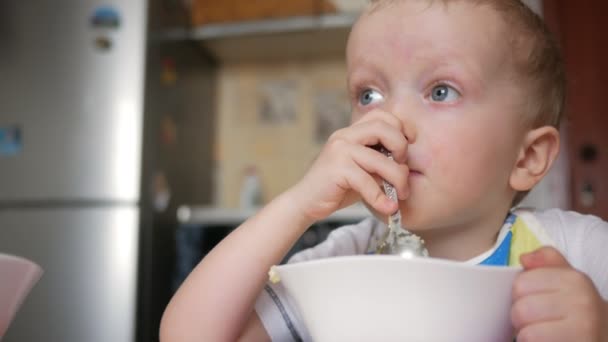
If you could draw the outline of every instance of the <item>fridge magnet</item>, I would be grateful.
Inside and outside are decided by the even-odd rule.
[[[163,145],[168,146],[172,146],[176,144],[177,140],[178,128],[176,123],[172,116],[166,115],[161,119],[160,130],[160,140]]]
[[[102,6],[95,9],[91,18],[91,23],[92,27],[96,28],[113,29],[118,29],[121,24],[121,16],[117,10],[110,6]]]
[[[20,153],[22,149],[22,135],[21,130],[19,126],[7,126],[5,127],[0,127],[0,157],[14,156]]]
[[[170,203],[171,195],[171,190],[168,182],[164,172],[158,170],[154,175],[152,187],[153,201],[153,206],[156,212],[164,212],[168,207]]]
[[[113,44],[111,38],[104,36],[100,36],[95,39],[95,45],[97,49],[103,51],[107,51],[111,49]]]
[[[350,122],[350,116],[351,108],[346,90],[338,89],[320,89],[314,94],[313,103],[313,108],[316,121],[315,126],[314,139],[316,143],[324,144],[329,137],[334,131],[347,126]]]
[[[175,62],[172,58],[166,58],[162,61],[161,80],[162,84],[166,86],[174,86],[177,81],[177,77],[178,77],[176,69]]]
[[[296,117],[297,82],[290,80],[273,80],[260,83],[258,90],[259,96],[258,116],[260,123],[271,124],[282,124],[294,122]]]

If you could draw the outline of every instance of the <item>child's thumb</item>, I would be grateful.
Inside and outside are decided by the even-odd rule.
[[[559,251],[552,247],[541,247],[535,251],[525,254],[521,255],[520,261],[524,269],[533,269],[543,267],[570,267],[570,264],[568,262]]]

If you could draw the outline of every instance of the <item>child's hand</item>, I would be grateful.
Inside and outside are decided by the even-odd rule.
[[[524,342],[532,341],[536,342],[547,341],[555,342],[564,341],[608,341],[608,304],[602,299],[592,281],[584,274],[571,267],[561,254],[553,248],[545,247],[533,252],[522,256],[521,260],[524,270],[515,281],[513,291],[512,321],[517,333],[517,342]]]
[[[352,204],[362,199],[377,211],[389,215],[398,209],[397,204],[386,197],[379,184],[380,178],[385,179],[395,187],[401,201],[409,195],[407,182],[409,170],[405,163],[407,156],[407,141],[401,121],[393,115],[379,111],[370,111],[360,120],[348,127],[337,131],[331,136],[318,157],[302,180],[292,190],[296,193],[297,203],[301,207],[306,217],[312,220],[322,219],[337,210]],[[380,143],[393,153],[394,161],[389,160],[385,155],[369,147]]]

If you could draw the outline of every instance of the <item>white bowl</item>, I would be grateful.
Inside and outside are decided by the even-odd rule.
[[[471,265],[438,259],[422,258],[408,260],[393,256],[368,255],[330,258],[278,266],[275,269],[283,285],[296,304],[298,310],[315,342],[366,341],[441,341],[492,342],[513,341],[513,335],[510,317],[512,282],[521,268]]]

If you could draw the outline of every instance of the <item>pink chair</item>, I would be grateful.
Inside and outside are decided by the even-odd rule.
[[[4,336],[14,317],[20,307],[32,288],[39,280],[43,272],[40,266],[26,259],[19,257],[0,253],[0,340]]]

